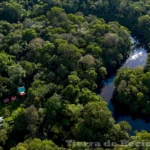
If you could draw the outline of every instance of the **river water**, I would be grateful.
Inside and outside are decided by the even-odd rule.
[[[126,113],[116,110],[112,103],[111,98],[112,100],[114,89],[114,82],[115,76],[114,76],[110,78],[104,81],[103,80],[103,85],[104,85],[102,89],[101,90],[100,96],[105,100],[108,104],[109,109],[111,110],[114,118],[115,118],[116,122],[117,123],[121,121],[127,121],[131,126],[133,131],[138,130],[136,131],[146,130],[150,132],[150,121],[148,122],[147,120],[140,118],[132,118],[132,116],[126,112]],[[132,37],[131,40],[131,41],[134,45],[134,47],[129,57],[122,66],[123,67],[131,68],[135,68],[140,66],[144,66],[146,65],[147,53],[146,49],[138,44],[137,43]]]

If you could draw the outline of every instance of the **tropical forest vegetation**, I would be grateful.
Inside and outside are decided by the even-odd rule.
[[[133,136],[129,133],[133,130],[127,121],[123,121],[116,123],[114,118],[106,103],[97,93],[97,89],[101,87],[104,80],[119,68],[129,55],[131,51],[131,34],[135,36],[149,48],[150,44],[150,0],[65,0],[1,0],[0,3],[0,149],[13,150],[80,150],[89,150],[94,147],[97,150],[109,149],[120,150],[149,150],[150,146],[144,147],[141,143],[137,146],[133,143],[145,141],[150,142],[150,135],[147,131],[135,132]],[[150,57],[147,58],[147,65],[143,68],[131,69],[123,68],[118,71],[115,81],[115,90],[114,99],[116,103],[126,106],[128,110],[137,115],[145,116],[150,114]],[[104,143],[109,140],[116,143],[108,146]],[[75,141],[68,145],[68,140],[77,141],[78,145]],[[122,140],[129,141],[122,146]],[[92,142],[95,144],[88,144]]]

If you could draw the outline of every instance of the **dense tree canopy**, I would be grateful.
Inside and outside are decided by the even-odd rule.
[[[129,124],[124,121],[116,123],[112,116],[111,112],[102,98],[95,93],[98,85],[102,86],[102,81],[113,71],[117,69],[128,56],[130,52],[131,41],[130,40],[130,31],[124,25],[148,43],[150,39],[150,31],[149,0],[131,0],[127,1],[123,0],[84,0],[80,1],[62,0],[25,0],[1,0],[0,3],[0,114],[4,119],[0,126],[0,144],[4,149],[19,150],[40,150],[62,149],[63,146],[69,150],[90,149],[90,146],[85,142],[93,142],[98,141],[103,144],[96,150],[102,150],[104,146],[104,142],[108,140],[116,141],[119,146],[121,140],[128,140],[132,142],[142,136],[149,137],[149,133],[143,132],[137,133],[133,139],[129,135],[131,128]],[[141,114],[150,114],[149,99],[150,79],[149,64],[149,58],[146,66],[144,69],[139,68],[135,70],[129,69],[123,69],[119,71],[115,81],[116,91],[116,99],[121,103],[126,105],[135,112],[140,110]],[[73,144],[67,147],[65,141],[71,139],[82,143],[78,145]],[[18,92],[18,88],[25,86],[25,93]],[[109,147],[117,149],[121,147]]]
[[[131,69],[123,68],[120,70],[119,71],[115,80],[115,95],[114,99],[115,103],[116,101],[128,108],[133,113],[137,115],[143,114],[146,115],[150,114],[150,107],[149,102],[150,96],[149,98],[150,84],[150,72],[146,70],[148,70],[148,66],[145,67],[146,73],[143,68]]]

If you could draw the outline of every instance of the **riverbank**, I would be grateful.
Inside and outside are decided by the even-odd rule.
[[[150,131],[150,129],[147,127],[150,125],[149,120],[149,118],[140,118],[132,117],[130,113],[129,113],[127,108],[126,107],[124,112],[121,108],[121,110],[118,110],[115,108],[120,106],[113,107],[115,106],[112,104],[112,100],[114,93],[114,85],[115,73],[114,75],[110,77],[103,81],[103,85],[104,85],[102,89],[100,89],[100,95],[108,104],[108,106],[112,113],[114,118],[115,118],[116,122],[117,123],[121,121],[127,121],[132,127],[134,132],[134,130],[136,130],[140,131],[144,129],[148,131]],[[147,51],[145,47],[136,41],[135,39],[131,38],[131,41],[134,45],[133,44],[134,48],[132,52],[131,51],[129,58],[125,61],[121,67],[133,68],[137,68],[139,66],[143,66],[143,68],[146,64],[147,55]]]

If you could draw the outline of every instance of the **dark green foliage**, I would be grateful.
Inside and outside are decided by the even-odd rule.
[[[137,33],[145,39],[148,44],[149,38],[149,16],[145,13],[149,11],[149,4],[146,0],[144,6],[144,1],[120,1],[122,0],[112,1],[108,0],[102,1],[85,0],[79,1],[63,0],[59,1],[51,0],[5,0],[0,1],[0,101],[0,113],[4,118],[4,124],[0,130],[0,145],[7,149],[17,150],[18,149],[47,150],[58,149],[62,146],[66,146],[65,140],[72,139],[83,141],[98,141],[103,142],[109,139],[118,142],[122,139],[130,139],[128,133],[131,129],[128,123],[122,122],[115,124],[112,115],[105,102],[95,92],[96,89],[109,72],[120,66],[124,59],[126,59],[130,51],[131,42],[130,41],[130,31],[117,22],[110,22],[106,23],[104,19],[92,15],[92,14],[103,17],[109,21],[116,20],[125,25],[128,21],[128,26],[133,31],[138,29]],[[142,113],[149,112],[148,96],[149,84],[149,68],[148,64],[144,71],[142,69],[123,71],[124,77],[119,74],[116,80],[116,85],[121,96],[126,99],[125,103],[131,105],[133,100],[128,96],[128,92],[133,94],[133,99],[138,99],[134,106],[135,111],[143,107],[147,109],[141,109]],[[3,105],[3,98],[12,96],[17,94],[17,88],[21,86],[26,86],[26,95],[23,97],[17,95],[17,102],[12,100],[9,104]],[[71,145],[68,150],[89,149],[88,145],[82,145],[78,146]],[[122,89],[126,90],[127,87],[127,92],[122,93]],[[140,82],[138,86],[136,77]],[[54,144],[51,140],[53,140],[59,147]],[[129,80],[132,83],[125,83]]]
[[[115,100],[116,100],[122,104],[125,106],[123,107],[128,107],[132,113],[134,113],[138,115],[140,115],[140,113],[146,115],[150,114],[149,94],[150,88],[150,72],[146,72],[145,74],[143,68],[132,69],[128,69],[124,68],[119,71],[115,80],[115,92],[116,90]]]
[[[72,13],[81,12],[86,15],[91,14],[99,16],[97,17],[102,17],[108,21],[116,20],[120,23],[126,26],[135,34],[141,38],[144,42],[149,43],[150,41],[149,34],[150,36],[149,24],[149,20],[150,16],[149,15],[150,5],[149,0],[127,0],[129,1],[123,0],[96,0],[98,1],[90,0],[75,1],[69,0],[61,0],[63,1],[59,1],[59,4],[53,1],[48,5],[53,6],[58,6],[58,5],[65,9],[67,12]]]

